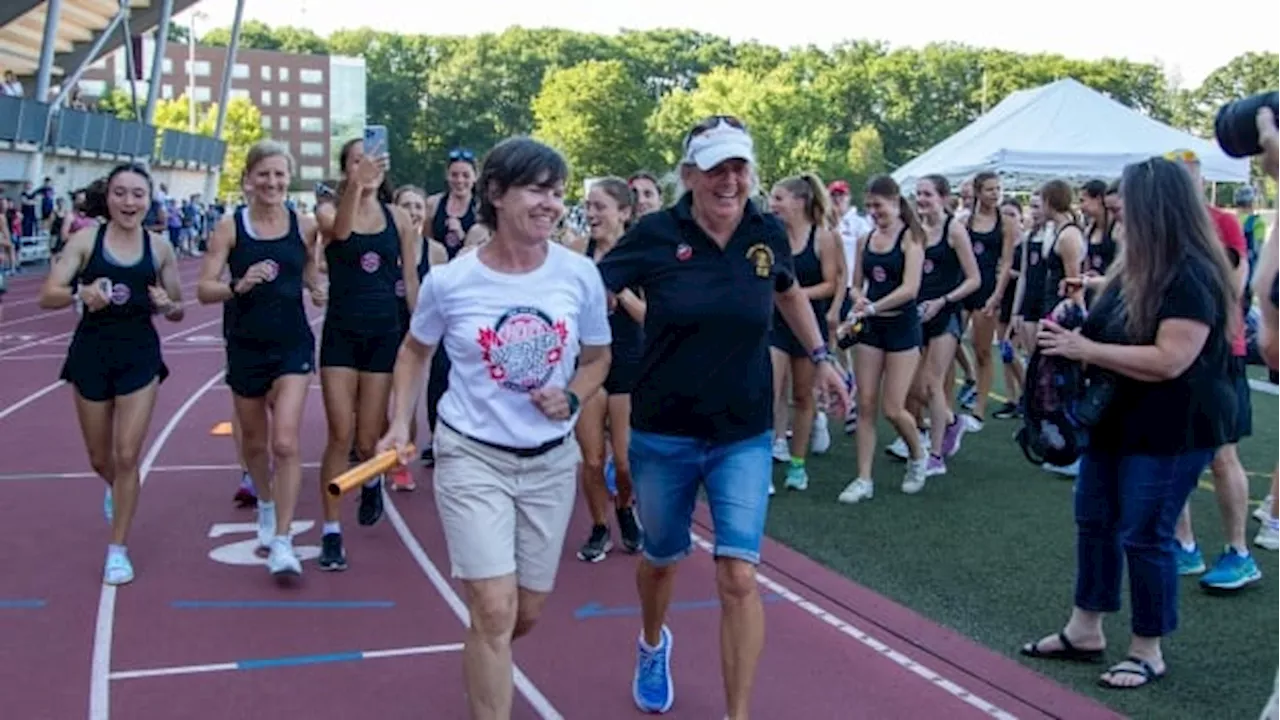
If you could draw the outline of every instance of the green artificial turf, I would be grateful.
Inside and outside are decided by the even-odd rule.
[[[1256,718],[1273,688],[1277,671],[1277,553],[1251,547],[1265,578],[1236,596],[1210,596],[1201,591],[1194,577],[1181,579],[1180,628],[1164,642],[1169,675],[1157,684],[1134,692],[1107,691],[1094,684],[1103,668],[1020,658],[1018,645],[1061,629],[1071,606],[1074,577],[1074,530],[1070,480],[1044,472],[1028,463],[1010,437],[1018,422],[989,419],[983,431],[965,435],[960,453],[948,463],[949,474],[931,479],[922,494],[907,497],[899,489],[905,466],[882,451],[895,436],[881,419],[875,468],[876,494],[871,502],[852,506],[836,503],[836,496],[856,471],[853,440],[833,421],[831,451],[808,460],[809,489],[801,493],[782,490],[783,465],[775,464],[779,491],[770,507],[768,534],[847,577],[1133,718]],[[1277,456],[1277,402],[1275,396],[1254,392],[1254,435],[1241,444],[1240,453],[1249,476],[1251,509],[1266,495]],[[1211,563],[1224,542],[1215,498],[1207,474],[1192,498],[1194,526],[1207,563]],[[1125,587],[1125,608],[1106,622],[1111,662],[1123,659],[1128,640],[1128,591]],[[1250,518],[1246,537],[1251,543],[1258,523]]]

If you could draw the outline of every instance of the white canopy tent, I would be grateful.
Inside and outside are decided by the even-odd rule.
[[[1014,92],[977,120],[892,173],[895,180],[910,194],[919,178],[928,174],[941,174],[956,184],[982,171],[998,172],[1009,189],[1028,189],[1053,177],[1076,181],[1119,178],[1124,166],[1174,150],[1190,149],[1200,158],[1202,175],[1207,182],[1249,182],[1248,159],[1230,159],[1215,142],[1169,127],[1068,77],[1041,87]]]

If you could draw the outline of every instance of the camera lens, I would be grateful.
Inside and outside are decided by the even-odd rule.
[[[1272,110],[1273,116],[1280,117],[1280,112],[1277,108],[1279,94],[1274,90],[1225,104],[1220,109],[1215,120],[1215,135],[1222,150],[1228,155],[1235,158],[1251,157],[1259,154],[1263,151],[1259,144],[1256,116],[1261,107],[1268,106]]]

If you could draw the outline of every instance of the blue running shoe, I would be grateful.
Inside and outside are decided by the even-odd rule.
[[[1206,568],[1201,551],[1198,546],[1191,550],[1187,550],[1179,544],[1176,550],[1176,563],[1177,571],[1180,576],[1194,575],[1198,575],[1205,572]]]
[[[674,689],[670,669],[670,655],[673,639],[672,634],[664,624],[662,630],[660,643],[657,648],[648,649],[641,636],[637,646],[637,663],[633,683],[633,698],[636,705],[641,711],[649,713],[664,713],[670,710],[674,701]]]
[[[1214,565],[1199,581],[1202,588],[1206,590],[1227,591],[1239,590],[1262,579],[1262,574],[1251,555],[1247,553],[1242,555],[1228,546],[1217,559]]]

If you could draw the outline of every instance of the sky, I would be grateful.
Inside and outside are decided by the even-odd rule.
[[[1171,80],[1184,87],[1195,87],[1211,72],[1244,51],[1280,51],[1280,2],[1246,3],[1219,17],[1172,12],[1168,0],[1114,0],[1056,5],[998,0],[971,2],[948,0],[915,0],[906,6],[826,0],[808,3],[798,12],[781,12],[786,5],[759,1],[757,13],[744,10],[752,0],[731,5],[720,2],[699,3],[688,0],[534,0],[492,0],[412,3],[396,0],[294,0],[246,0],[245,17],[274,25],[301,25],[325,36],[334,30],[366,25],[385,31],[457,35],[498,32],[510,26],[551,27],[610,34],[622,29],[643,30],[665,27],[682,27],[725,36],[735,41],[754,40],[783,48],[812,44],[823,48],[848,39],[882,40],[895,47],[924,45],[930,42],[955,42],[1020,52],[1051,52],[1082,60],[1119,56],[1135,61],[1160,63]],[[237,0],[203,0],[175,19],[185,24],[194,11],[208,17],[198,21],[197,36],[207,27],[230,26]],[[1052,7],[1064,8],[1067,14],[1054,18],[1039,13]],[[1246,15],[1268,5],[1252,21]]]

